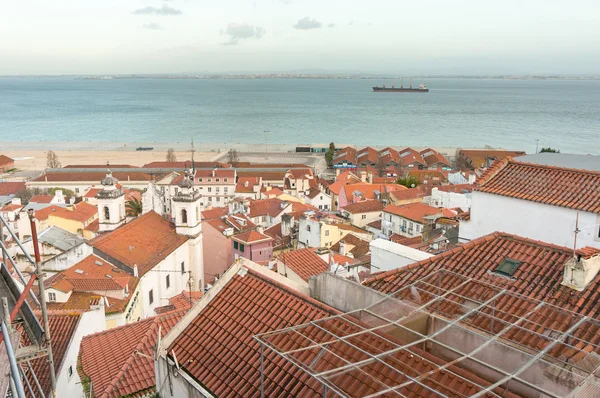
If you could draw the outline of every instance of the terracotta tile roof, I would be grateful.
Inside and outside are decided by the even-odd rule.
[[[313,176],[313,171],[309,168],[306,168],[302,169],[291,169],[286,172],[296,179],[306,179]]]
[[[379,151],[379,155],[381,158],[384,164],[388,164],[392,162],[397,163],[399,163],[399,155],[398,151],[390,147],[387,147]]]
[[[517,162],[509,157],[494,164],[479,181],[477,191],[504,196],[595,213],[600,213],[600,172],[571,169]]]
[[[73,165],[69,165],[62,167],[67,169],[74,168],[95,168],[104,169],[108,166],[105,164],[99,164],[87,165],[75,164]],[[119,168],[135,168],[138,166],[135,166],[127,164],[110,164],[110,168],[114,169]]]
[[[406,174],[413,177],[417,178],[420,182],[424,184],[426,182],[431,185],[432,184],[436,184],[440,185],[444,182],[447,182],[448,178],[448,172],[445,172],[437,170],[409,170]]]
[[[74,310],[81,311],[85,311],[89,310],[91,305],[98,305],[101,300],[102,300],[102,296],[98,295],[94,293],[82,292],[72,292],[67,302],[63,303],[51,302],[47,302],[47,308],[51,310],[64,311],[70,311]]]
[[[341,265],[346,265],[347,262],[350,265],[354,264],[359,262],[360,261],[356,259],[351,257],[344,256],[340,254],[336,253],[334,253],[332,257],[333,257],[334,262]]]
[[[277,197],[282,195],[286,193],[285,192],[276,187],[271,187],[268,190],[266,186],[264,189],[265,190],[261,192],[268,197],[266,198],[277,198]]]
[[[0,155],[0,167],[6,166],[12,164],[14,164],[14,160],[11,158],[5,155]]]
[[[285,209],[282,207],[285,202],[276,198],[267,199],[255,200],[250,201],[250,212],[249,216],[253,218],[255,217],[268,215],[272,217],[276,217]]]
[[[34,179],[30,180],[32,182],[60,182],[69,181],[73,182],[77,181],[90,182],[99,182],[106,176],[106,172],[97,172],[47,172]],[[159,178],[159,176],[148,174],[150,173],[136,172],[113,172],[113,177],[117,178],[122,183],[130,181],[138,182],[143,181],[152,181],[153,178]]]
[[[375,164],[378,162],[379,156],[379,152],[376,150],[370,147],[366,147],[357,152],[357,164],[364,164],[366,163]]]
[[[392,192],[391,191],[390,196],[397,201],[418,201],[416,200],[422,201],[424,197],[429,195],[430,193],[428,188],[422,185],[418,185],[417,187],[413,188],[406,188],[408,189]]]
[[[387,192],[402,191],[408,189],[402,185],[394,184],[379,184],[359,183],[343,186],[342,189],[348,199],[352,198],[354,192],[357,191],[361,193],[363,199],[376,199],[375,191],[378,191],[381,195]]]
[[[562,284],[565,264],[574,257],[572,249],[529,239],[505,233],[497,232],[474,240],[441,254],[396,270],[388,271],[365,281],[364,285],[386,293],[394,292],[401,288],[438,270],[444,269],[521,295],[525,298],[544,301],[557,307],[596,319],[600,319],[598,308],[600,304],[600,274],[596,274],[584,291],[576,291]],[[558,314],[552,309],[548,307],[529,322],[525,322],[520,325],[526,328],[535,328],[534,332],[541,333],[546,330],[566,330],[574,319],[571,313]],[[514,320],[532,309],[526,301],[515,306],[514,296],[506,295],[494,303],[499,319]],[[524,346],[538,350],[545,345],[540,334],[520,333],[515,334],[516,327],[505,337]],[[600,332],[591,330],[587,327],[582,327],[570,335],[576,343],[583,335],[588,335],[587,340],[596,345],[600,342]],[[519,263],[510,277],[503,276],[493,271],[507,258]],[[485,295],[480,284],[469,284],[459,293],[465,297]],[[576,252],[585,258],[600,254],[600,250],[596,248],[584,248]],[[443,278],[440,288],[456,287],[456,278]],[[557,346],[558,351],[552,350],[551,355],[565,355],[569,358],[562,348]],[[475,318],[472,325],[482,327]]]
[[[440,164],[446,166],[451,167],[451,163],[440,153],[430,148],[428,148],[420,152],[420,154],[428,167],[436,164]]]
[[[160,326],[161,337],[165,336],[180,319],[185,314],[186,310],[179,310],[156,316],[98,333],[86,336],[81,341],[79,362],[81,366],[80,373],[81,378],[88,376],[91,380],[95,397],[101,398],[145,395],[155,390],[156,383],[155,378],[153,357]]]
[[[217,168],[212,170],[196,170],[195,175],[195,181],[200,184],[216,184],[216,178],[220,179],[219,184],[235,184],[235,179],[236,173],[235,169],[222,169]],[[213,180],[210,182],[207,180],[209,179]],[[227,178],[227,181],[223,180]],[[199,180],[202,179],[202,181]]]
[[[318,188],[312,187],[309,190],[309,191],[308,195],[306,195],[308,198],[313,199],[322,194],[322,193]]]
[[[327,271],[328,264],[320,256],[316,254],[314,248],[304,248],[280,254],[277,258],[287,267],[304,280],[307,282],[309,277],[317,275]]]
[[[190,159],[185,161],[171,162],[161,161],[157,161],[146,164],[141,167],[145,168],[160,168],[179,169],[192,168],[192,163]],[[194,161],[194,168],[230,168],[232,165],[224,163],[218,162],[200,162]]]
[[[187,242],[187,237],[177,234],[173,224],[153,211],[151,211],[118,228],[114,231],[103,234],[93,239],[90,243],[93,247],[123,263],[130,267],[137,265],[140,277],[142,276],[175,250]]]
[[[76,221],[80,222],[84,222],[89,220],[97,215],[98,211],[97,206],[92,205],[86,202],[81,202],[73,206],[72,210],[66,208],[62,208],[58,211],[52,212],[48,215],[55,217]]]
[[[264,234],[269,236],[274,239],[273,249],[280,249],[291,246],[291,236],[283,236],[281,229],[281,223],[278,223],[269,228],[264,231]]]
[[[93,221],[84,228],[85,231],[94,232],[92,233],[97,233],[99,229],[99,219],[97,219]]]
[[[52,350],[54,362],[54,367],[57,374],[63,363],[67,351],[77,329],[81,317],[81,313],[72,311],[67,312],[59,311],[49,311],[48,314],[49,327],[52,340]],[[32,368],[46,397],[51,397],[51,385],[48,362],[46,357],[31,360]],[[24,347],[31,344],[26,333],[21,333],[22,337],[21,341]],[[28,380],[34,391],[37,392],[33,378],[28,372]],[[36,315],[41,323],[41,312],[36,311]],[[25,386],[26,397],[32,397],[29,393]]]
[[[255,187],[261,184],[261,178],[254,176],[248,177],[239,177],[236,186],[236,193],[255,193],[254,187]]]
[[[419,152],[411,148],[406,148],[398,152],[400,159],[400,166],[407,166],[411,164],[420,164],[424,166],[427,165],[425,161],[422,157]]]
[[[49,215],[64,210],[64,207],[59,206],[55,205],[51,205],[49,206],[39,210],[35,211],[35,217],[40,221],[48,219]]]
[[[274,241],[270,236],[266,235],[254,230],[251,230],[237,234],[232,236],[232,239],[239,242],[250,245],[251,244],[259,242],[263,242]]]
[[[343,240],[346,244],[346,254],[351,253],[354,258],[359,258],[369,253],[370,253],[370,245],[369,241],[360,238],[352,234],[348,234],[338,242],[331,246],[331,250],[340,253],[340,242]]]
[[[374,184],[392,184],[396,183],[397,179],[397,177],[372,177],[372,178],[370,181]]]
[[[86,198],[95,198],[98,193],[101,190],[98,188],[93,188],[93,187],[89,189],[83,197]]]
[[[273,171],[268,169],[257,171],[259,170],[248,170],[238,169],[236,174],[240,177],[262,177],[263,182],[274,181],[280,182],[282,185],[284,180],[286,172],[284,171]]]
[[[224,207],[217,207],[207,210],[205,210],[201,212],[201,216],[202,220],[208,220],[216,218],[220,218],[228,214],[228,207],[226,206]]]
[[[54,275],[45,281],[46,288],[54,288],[63,292],[76,291],[84,291],[91,292],[95,291],[124,290],[125,286],[132,285],[134,277],[128,274],[102,259],[94,255],[89,255],[82,260],[71,267]]]
[[[468,193],[472,192],[475,187],[474,185],[468,184],[457,184],[455,185],[443,185],[436,188],[440,191],[446,192],[461,193]]]
[[[161,314],[175,310],[189,309],[202,298],[203,295],[201,291],[188,292],[184,290],[179,294],[170,298],[169,299],[169,304],[164,306],[155,308],[155,314]]]
[[[381,230],[382,221],[380,220],[376,220],[366,225],[368,226],[376,229]]]
[[[328,186],[329,191],[336,195],[339,195],[343,187],[346,185],[356,184],[361,182],[360,178],[354,176],[349,174],[349,172],[347,172],[347,178],[340,178],[335,182]],[[339,175],[342,176],[343,173]]]
[[[405,237],[400,235],[394,234],[392,234],[389,239],[393,242],[396,243],[401,244],[405,246],[411,247],[422,246],[422,238],[421,236],[409,237]]]
[[[0,196],[13,195],[26,188],[25,182],[0,182]]]
[[[0,209],[1,212],[15,212],[23,208],[25,206],[18,204],[8,204],[6,205]]]
[[[442,217],[442,209],[433,207],[423,203],[415,203],[403,206],[391,205],[386,206],[383,212],[390,213],[422,224],[425,223],[424,217],[438,214]]]
[[[384,206],[382,203],[376,200],[366,200],[366,201],[350,204],[340,209],[352,214],[357,214],[373,212],[378,212],[383,210]]]
[[[351,147],[347,147],[337,151],[333,159],[333,164],[340,164],[346,162],[346,163],[357,164],[357,150]]]
[[[34,195],[29,201],[29,202],[34,203],[51,203],[51,202],[54,198],[54,196],[52,195]]]
[[[525,152],[521,151],[516,151],[494,150],[493,149],[487,150],[473,149],[475,150],[462,150],[458,152],[458,157],[465,159],[470,166],[475,169],[487,166],[488,160],[494,162],[492,161],[503,159],[507,157],[515,157],[525,155]]]
[[[240,162],[236,162],[236,169],[253,168],[276,169],[281,169],[302,168],[306,168],[307,166],[306,164],[298,163],[260,163]]]
[[[143,200],[142,199],[142,194],[139,190],[135,189],[125,189],[125,201],[129,201],[135,199],[136,199],[139,201]]]
[[[335,314],[334,310],[307,296],[303,295],[256,272],[249,269],[245,276],[235,275],[182,332],[168,348],[168,353],[174,351],[179,362],[187,373],[191,375],[216,396],[260,397],[260,344],[252,336],[292,325],[297,325]],[[265,372],[265,396],[273,397],[318,395],[322,393],[322,388],[317,390],[317,383],[297,367],[285,361],[270,362],[277,359],[267,354],[267,372]],[[275,377],[273,369],[278,370]]]
[[[226,216],[222,218],[222,221],[228,225],[234,228],[234,230],[241,232],[257,228],[255,224],[245,215],[240,213],[232,214]]]

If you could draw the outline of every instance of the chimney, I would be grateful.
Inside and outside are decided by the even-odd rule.
[[[137,264],[134,264],[133,269],[133,273],[134,277],[138,277],[139,273],[138,275],[138,268]]]
[[[600,270],[600,254],[584,260],[581,255],[576,255],[567,262],[564,269],[563,280],[561,284],[577,291],[583,291],[596,276]]]
[[[341,240],[340,243],[340,247],[339,254],[343,255],[344,257],[346,254],[346,245],[344,240]]]
[[[362,171],[360,173],[361,182],[366,183],[367,181],[367,176],[366,172]]]

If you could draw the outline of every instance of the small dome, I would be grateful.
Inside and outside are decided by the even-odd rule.
[[[184,177],[182,181],[178,184],[180,188],[186,188],[190,189],[194,187],[193,186],[194,184],[190,173],[186,170],[184,174]]]
[[[106,186],[115,186],[118,182],[118,181],[114,176],[113,178],[112,173],[110,169],[108,170],[105,178],[101,180],[101,185]]]

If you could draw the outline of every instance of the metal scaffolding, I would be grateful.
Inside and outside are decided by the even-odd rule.
[[[269,383],[274,383],[265,363],[281,357],[308,374],[324,396],[356,397],[361,396],[441,396],[505,396],[506,392],[519,396],[554,397],[600,397],[600,321],[487,283],[442,269],[408,285],[366,308],[254,336],[261,345],[261,392],[269,391]]]
[[[51,384],[51,396],[56,398],[56,382],[52,352],[48,318],[44,294],[44,275],[41,269],[39,250],[34,214],[31,210],[29,215],[32,232],[32,240],[35,257],[35,261],[30,255],[5,219],[0,214],[0,247],[2,255],[0,259],[0,296],[2,296],[2,319],[0,320],[3,337],[0,346],[0,358],[7,358],[10,369],[10,376],[2,375],[5,379],[0,379],[0,395],[6,394],[6,390],[9,386],[12,396],[21,398],[26,396],[46,398],[30,360],[44,357],[48,364],[48,371]],[[5,230],[11,239],[21,250],[28,262],[35,270],[27,280],[15,263],[10,253],[8,245],[5,239]],[[28,300],[32,301],[40,312],[42,320],[41,324],[29,305]],[[28,334],[26,339],[32,344],[23,347],[21,343],[21,332]],[[39,297],[35,295],[31,288],[37,282],[40,293]]]

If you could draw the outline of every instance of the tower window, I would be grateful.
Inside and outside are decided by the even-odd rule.
[[[153,290],[150,290],[149,293],[149,304],[152,305],[154,300],[153,295]]]
[[[181,212],[181,220],[182,224],[187,224],[188,220],[187,219],[187,211],[184,209],[182,209]]]
[[[185,272],[185,262],[181,262],[181,273],[184,274]]]
[[[104,216],[105,220],[110,220],[110,211],[107,205],[106,207],[105,205],[104,210]]]
[[[166,288],[169,289],[170,287],[170,275],[167,275],[166,278]]]

